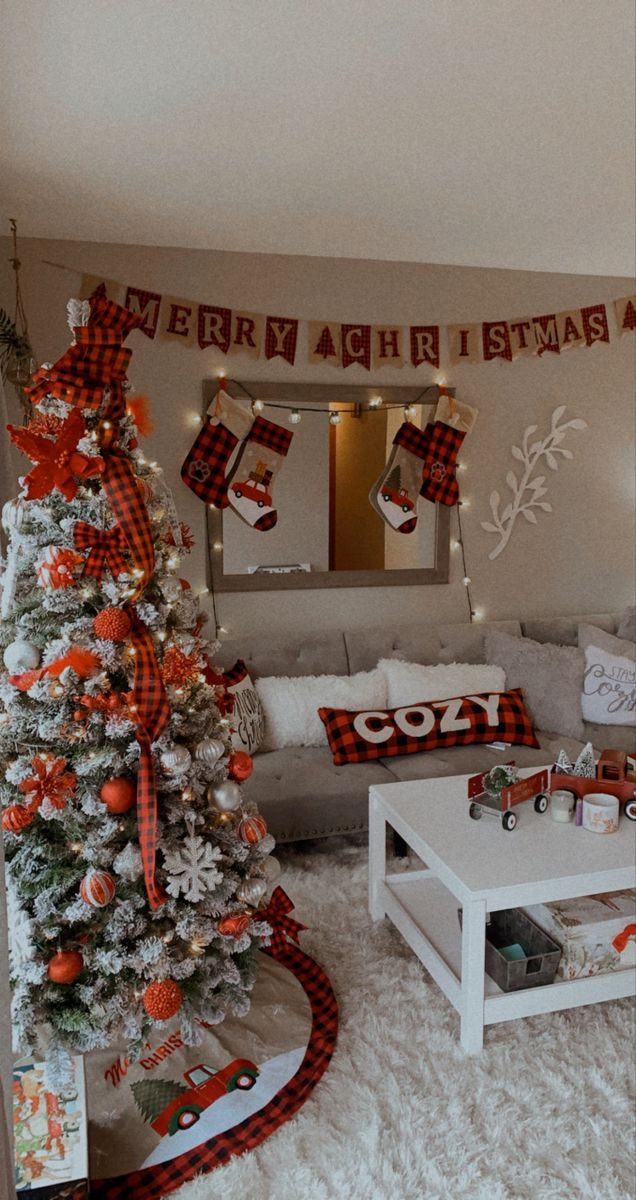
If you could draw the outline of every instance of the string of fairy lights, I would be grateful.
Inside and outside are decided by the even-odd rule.
[[[355,418],[363,414],[381,413],[391,410],[401,409],[405,420],[412,421],[416,419],[418,407],[431,406],[432,401],[424,398],[432,392],[439,396],[439,385],[428,385],[413,399],[406,402],[385,401],[379,393],[359,402],[340,407],[332,404],[299,404],[277,400],[265,400],[254,395],[241,381],[226,378],[225,374],[219,374],[219,384],[224,388],[230,385],[241,390],[250,403],[252,414],[256,417],[268,409],[287,413],[290,424],[297,425],[301,423],[303,413],[324,415],[332,426],[340,425],[343,415]],[[451,540],[451,551],[461,554],[462,579],[470,622],[483,620],[484,611],[475,605],[471,588],[472,580],[468,571],[465,535],[461,515],[470,507],[470,500],[464,497],[460,486],[460,496],[456,507],[457,533]],[[209,595],[217,637],[225,636],[229,631],[219,620],[213,572],[209,572],[210,586],[203,589],[201,595]],[[223,541],[216,540],[212,542],[213,553],[220,554],[223,550]],[[457,472],[466,472],[466,464],[458,460],[456,467]],[[199,424],[205,419],[196,413],[194,423]],[[209,505],[214,510],[216,505]]]

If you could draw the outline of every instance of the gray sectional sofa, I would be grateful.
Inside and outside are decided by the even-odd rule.
[[[247,795],[257,803],[277,841],[282,842],[364,831],[367,826],[368,788],[375,784],[476,772],[513,758],[519,766],[542,765],[552,761],[562,746],[572,758],[584,744],[561,735],[559,729],[544,729],[540,710],[532,713],[541,749],[517,747],[498,752],[481,745],[463,746],[357,764],[334,766],[329,747],[304,747],[255,754],[254,771],[246,786]],[[239,642],[224,642],[221,661],[226,668],[239,657],[245,661],[253,678],[260,676],[346,675],[374,668],[380,658],[393,656],[424,664],[443,662],[484,662],[484,636],[487,629],[497,629],[542,642],[576,646],[579,622],[595,625],[615,634],[621,614],[598,613],[564,618],[468,624],[415,625],[309,635],[302,640],[249,636]],[[632,751],[635,731],[618,726],[584,726],[584,736],[599,750],[611,746]]]

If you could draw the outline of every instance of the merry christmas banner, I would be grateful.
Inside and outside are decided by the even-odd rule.
[[[513,362],[522,357],[561,353],[572,348],[588,348],[599,342],[607,343],[636,328],[636,296],[619,298],[611,303],[600,303],[570,310],[462,324],[391,324],[377,325],[327,320],[304,320],[295,316],[235,309],[153,291],[96,276],[82,276],[81,298],[87,298],[99,283],[105,282],[109,298],[123,304],[142,319],[141,331],[150,339],[158,338],[201,349],[213,346],[227,356],[243,354],[268,360],[280,357],[294,366],[298,358],[301,328],[306,342],[306,358],[311,364],[327,362],[342,370],[356,363],[368,370],[384,367],[452,366],[464,362],[471,364],[496,361]]]

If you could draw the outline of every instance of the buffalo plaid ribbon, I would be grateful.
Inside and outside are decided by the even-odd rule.
[[[292,901],[281,887],[277,886],[273,892],[269,904],[266,909],[258,912],[258,919],[267,922],[272,930],[270,942],[268,948],[274,957],[287,950],[289,939],[299,945],[299,933],[308,928],[288,915],[295,909]]]
[[[170,718],[170,707],[159,669],[152,640],[148,630],[131,605],[127,605],[126,610],[131,621],[131,640],[135,653],[135,669],[133,689],[133,704],[136,710],[137,738],[140,748],[140,759],[137,783],[137,810],[138,834],[147,893],[151,909],[156,909],[165,902],[165,894],[156,881],[157,817],[156,785],[151,745],[161,734]]]
[[[75,548],[79,550],[90,550],[81,574],[101,580],[106,564],[114,577],[129,569],[122,553],[127,544],[123,529],[117,524],[105,532],[83,521],[76,521],[73,532]]]
[[[152,533],[147,510],[138,490],[131,462],[113,445],[105,457],[106,466],[102,478],[103,485],[117,522],[122,532],[136,566],[142,572],[134,594],[133,599],[140,595],[153,572],[155,559]]]
[[[118,333],[121,341],[125,340],[133,328],[140,328],[143,324],[143,317],[107,298],[105,284],[101,283],[93,292],[90,297],[91,314],[89,320],[89,326],[99,326],[104,329],[111,329]]]

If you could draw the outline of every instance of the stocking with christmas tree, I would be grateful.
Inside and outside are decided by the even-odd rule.
[[[293,436],[291,432],[259,416],[255,420],[233,469],[228,484],[228,497],[230,506],[247,524],[260,531],[266,531],[274,527],[278,519],[273,497],[274,480],[288,452]]]
[[[138,1055],[154,1024],[178,1013],[184,1041],[195,1041],[197,1016],[216,1024],[228,1013],[245,1014],[256,973],[256,952],[269,927],[258,915],[278,868],[269,856],[274,842],[237,782],[248,774],[232,749],[228,719],[219,712],[216,687],[205,680],[212,648],[200,634],[204,619],[191,590],[179,577],[180,555],[191,541],[174,522],[174,510],[158,470],[139,451],[125,373],[130,355],[122,341],[140,320],[107,299],[102,289],[87,302],[70,305],[74,344],[57,363],[38,372],[31,392],[33,415],[27,426],[10,432],[32,462],[18,498],[5,504],[3,519],[13,563],[0,638],[5,670],[0,676],[0,804],[6,849],[11,925],[10,967],[16,1047],[28,1055],[47,1045],[52,1085],[65,1080],[71,1053],[90,1051],[124,1035],[131,1059]]]

